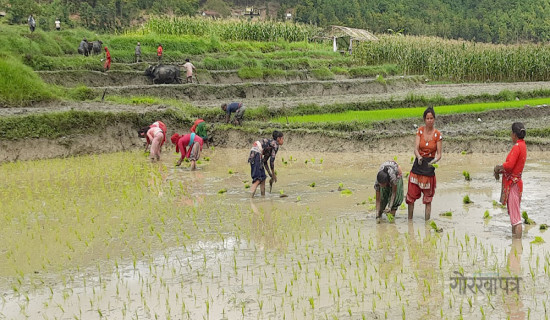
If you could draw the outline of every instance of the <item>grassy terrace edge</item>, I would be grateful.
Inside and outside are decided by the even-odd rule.
[[[272,120],[279,123],[292,123],[323,122],[327,123],[332,122],[351,122],[370,123],[380,121],[418,117],[422,116],[425,107],[413,107],[411,108],[399,108],[375,110],[360,110],[362,111],[351,110],[337,113],[323,114],[297,115],[293,116],[279,117]],[[492,110],[515,108],[521,108],[527,105],[541,105],[550,104],[550,98],[537,98],[539,99],[518,100],[495,102],[454,105],[433,106],[437,115],[442,115],[462,113],[477,113]]]

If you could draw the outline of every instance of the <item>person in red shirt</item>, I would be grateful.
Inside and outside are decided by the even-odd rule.
[[[516,122],[512,124],[511,138],[514,144],[505,161],[502,165],[495,166],[494,171],[495,177],[498,181],[501,173],[503,175],[500,200],[502,205],[506,205],[510,219],[513,237],[518,238],[522,238],[522,226],[520,210],[520,206],[523,188],[522,173],[525,165],[527,154],[526,145],[524,139],[526,132],[524,125],[520,122]]]
[[[163,48],[161,44],[159,44],[157,50],[158,64],[162,63],[161,62],[161,61],[163,54]]]
[[[180,166],[182,162],[185,158],[189,159],[191,163],[191,170],[196,170],[196,162],[200,156],[200,151],[202,151],[203,143],[203,139],[195,133],[191,133],[181,136],[176,133],[171,137],[172,144],[176,145],[176,153],[180,152],[181,156],[176,165],[176,166]]]
[[[111,56],[109,51],[107,47],[106,46],[104,47],[105,53],[105,58],[104,71],[108,71],[110,69],[111,63]]]
[[[419,128],[417,132],[414,151],[416,158],[409,175],[408,189],[406,197],[406,202],[408,205],[408,219],[413,219],[414,203],[423,193],[423,202],[425,205],[425,221],[429,220],[431,213],[431,203],[435,193],[436,185],[435,168],[433,165],[441,159],[442,149],[442,137],[440,132],[434,127],[435,117],[435,112],[432,107],[428,107],[424,112],[423,117],[426,125]]]

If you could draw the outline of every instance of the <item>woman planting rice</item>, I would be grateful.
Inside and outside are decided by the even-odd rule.
[[[181,156],[176,165],[176,166],[180,166],[182,162],[186,157],[190,160],[191,164],[191,170],[196,170],[196,162],[200,156],[200,151],[202,151],[203,143],[203,139],[195,133],[192,133],[181,136],[179,134],[175,133],[171,138],[172,143],[176,145],[176,153],[180,151]]]
[[[165,140],[166,130],[166,126],[161,122],[159,121],[152,124],[148,130],[146,135],[147,139],[147,143],[151,143],[150,154],[150,159],[153,161],[159,161],[160,159],[161,148]]]
[[[408,189],[406,200],[408,207],[408,218],[413,219],[414,203],[423,193],[423,202],[425,205],[425,220],[429,220],[431,213],[431,203],[435,193],[436,185],[435,167],[433,165],[441,159],[442,149],[442,137],[440,132],[434,127],[435,117],[435,112],[432,107],[428,107],[424,112],[423,117],[426,126],[420,127],[417,131],[414,151],[416,158],[409,176]]]
[[[279,146],[284,144],[284,140],[283,133],[279,131],[274,131],[272,135],[273,139],[269,139],[265,138],[255,142],[254,143],[251,149],[248,161],[251,166],[252,188],[251,186],[252,197],[254,197],[258,185],[260,185],[261,191],[261,196],[265,195],[265,181],[266,179],[265,168],[270,176],[270,185],[278,180],[277,179],[274,168],[275,157],[278,151]],[[268,161],[270,161],[270,166],[266,166]]]
[[[524,125],[520,122],[516,122],[512,124],[511,138],[514,144],[505,161],[502,165],[495,166],[494,170],[495,178],[498,180],[503,173],[500,202],[504,205],[506,205],[510,219],[513,237],[521,238],[522,234],[522,226],[520,210],[520,206],[523,188],[522,174],[526,160],[527,153],[526,146],[524,139],[526,132]]]
[[[376,215],[377,222],[379,222],[383,212],[384,212],[392,216],[390,219],[394,217],[398,207],[402,204],[404,196],[403,188],[402,173],[401,167],[394,161],[385,161],[380,167],[374,187],[376,191],[376,207],[377,217]],[[385,208],[389,205],[388,209]]]

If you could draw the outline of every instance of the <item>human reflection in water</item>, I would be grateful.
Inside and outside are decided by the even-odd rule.
[[[520,287],[519,293],[511,291],[508,294],[504,291],[504,300],[506,313],[508,319],[526,319],[526,315],[522,301],[521,294],[521,285],[522,281],[520,279],[518,284]],[[521,258],[523,250],[522,243],[521,239],[517,238],[513,238],[510,251],[507,258],[507,263],[510,273],[509,277],[522,277]],[[508,276],[506,275],[500,275],[503,276]]]
[[[387,279],[395,272],[401,272],[403,261],[403,252],[402,247],[405,245],[402,237],[401,237],[395,224],[376,224],[376,240],[377,250],[381,253],[379,261],[379,273],[380,277]]]
[[[262,250],[267,249],[276,249],[282,247],[282,238],[276,227],[276,226],[280,224],[276,210],[269,202],[259,208],[251,199],[250,204],[252,216],[249,220],[247,217],[243,223],[250,223],[250,228],[249,228],[252,238],[258,245],[258,249]],[[289,232],[293,231],[289,228],[285,228]]]
[[[409,263],[411,271],[415,276],[417,285],[417,289],[412,291],[417,293],[416,299],[420,310],[426,313],[432,312],[440,309],[443,304],[443,300],[441,292],[446,289],[441,279],[437,263],[438,259],[437,254],[437,236],[432,236],[432,232],[431,227],[427,224],[422,223],[418,230],[424,230],[424,238],[420,235],[420,231],[415,232],[414,224],[412,220],[408,220],[408,236],[407,247],[409,255]]]

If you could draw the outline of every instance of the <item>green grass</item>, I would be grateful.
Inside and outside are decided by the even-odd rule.
[[[288,121],[292,123],[313,122],[348,122],[352,121],[366,123],[395,119],[414,118],[422,117],[425,107],[418,107],[414,108],[403,108],[363,111],[349,111],[338,113],[320,114],[297,116],[289,116]],[[526,105],[531,105],[550,104],[550,98],[542,98],[538,99],[484,103],[480,103],[460,105],[454,105],[438,106],[434,108],[437,115],[479,112],[498,109],[521,108]],[[284,117],[279,117],[272,121],[286,124],[287,119]]]
[[[56,89],[52,89],[49,85],[45,84],[39,76],[34,73],[32,69],[26,66],[19,60],[8,55],[0,54],[0,107],[21,106],[26,106],[35,102],[56,100],[61,91]]]

